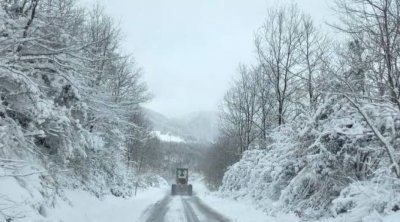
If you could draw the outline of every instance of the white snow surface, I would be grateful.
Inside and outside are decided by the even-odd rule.
[[[43,200],[38,188],[40,183],[37,177],[31,177],[30,184],[21,184],[22,181],[19,181],[11,177],[0,177],[0,222],[5,222],[7,217],[20,218],[14,221],[27,221],[25,222],[38,221],[40,217],[39,211],[41,204],[40,204]]]
[[[52,221],[75,222],[108,222],[112,221],[119,222],[128,222],[137,221],[140,217],[143,211],[152,204],[158,201],[162,197],[166,195],[166,190],[164,186],[163,188],[151,188],[144,191],[139,191],[136,197],[132,197],[127,199],[112,196],[108,196],[101,200],[100,200],[86,192],[77,190],[71,191],[67,191],[67,196],[71,201],[71,205],[64,202],[55,209],[49,212],[49,219]]]
[[[12,221],[21,222],[107,222],[113,221],[116,222],[125,222],[140,221],[147,210],[153,205],[169,194],[170,189],[169,185],[165,184],[156,188],[149,188],[145,190],[139,190],[138,195],[126,199],[109,195],[99,199],[88,192],[81,190],[64,190],[65,200],[58,200],[53,208],[49,208],[41,209],[41,215],[33,210],[32,206],[24,205],[24,200],[31,198],[40,200],[40,194],[36,193],[31,193],[20,186],[16,180],[11,178],[1,180],[0,187],[3,192],[7,190],[15,197],[12,201],[20,201],[21,204],[14,208],[14,213],[19,212],[22,217]],[[193,180],[194,194],[198,196],[203,202],[217,212],[225,216],[233,222],[299,222],[302,220],[295,215],[282,213],[272,216],[258,208],[251,199],[234,199],[223,196],[218,192],[210,192],[200,178]],[[165,221],[172,221],[176,222],[185,221],[184,210],[180,198],[173,198],[168,207],[168,211],[166,215]],[[400,212],[383,217],[375,212],[368,214],[359,222],[396,222],[400,221]],[[360,220],[354,220],[351,216],[342,215],[337,218],[331,218],[320,220],[322,222],[351,222]],[[202,217],[199,212],[199,220],[207,222],[207,218]],[[6,221],[0,217],[0,222]],[[41,208],[36,206],[38,210]]]
[[[210,192],[201,180],[197,180],[194,184],[194,188],[195,194],[199,196],[203,202],[210,206],[215,210],[223,215],[224,215],[234,222],[282,222],[286,221],[295,222],[301,221],[295,215],[291,214],[281,214],[274,216],[270,216],[268,215],[260,209],[256,207],[254,203],[250,199],[245,199],[237,200],[223,197],[220,193],[216,192]]]

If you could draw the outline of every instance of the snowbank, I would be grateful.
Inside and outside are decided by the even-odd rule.
[[[215,210],[224,215],[228,216],[232,221],[241,222],[266,222],[264,221],[273,222],[283,222],[287,221],[294,222],[298,222],[301,220],[293,214],[288,214],[284,213],[278,214],[274,216],[270,216],[265,212],[262,211],[262,209],[258,208],[250,198],[240,198],[240,200],[236,199],[228,198],[220,193],[216,192],[211,192],[204,184],[201,180],[194,181],[194,186],[195,194],[199,196],[203,202],[210,206]]]
[[[52,221],[75,222],[108,222],[112,221],[121,222],[130,222],[138,220],[144,210],[165,196],[166,188],[164,187],[157,188],[152,188],[142,191],[140,191],[136,197],[131,197],[126,199],[113,196],[110,195],[103,198],[101,200],[86,192],[78,190],[70,190],[65,192],[70,202],[62,202],[57,205],[55,209],[49,211],[48,216],[46,219]]]
[[[41,185],[40,180],[37,175],[29,177],[29,184],[21,180],[11,177],[0,178],[0,188],[2,195],[0,199],[0,205],[2,209],[0,217],[0,222],[5,222],[8,218],[12,218],[12,221],[21,222],[51,222],[55,221],[72,222],[103,222],[115,221],[122,222],[135,221],[147,207],[165,196],[167,184],[166,182],[162,183],[159,187],[155,187],[139,190],[137,196],[128,197],[128,198],[117,197],[113,195],[106,195],[101,198],[96,197],[93,193],[79,189],[74,190],[70,189],[61,190],[62,195],[57,195],[52,199],[48,199],[44,193],[50,191]]]
[[[30,176],[30,182],[26,183],[22,180],[10,177],[0,177],[0,189],[1,193],[0,198],[0,208],[2,209],[0,212],[0,222],[6,221],[6,219],[14,219],[11,221],[35,221],[42,218],[41,214],[45,214],[44,209],[44,199],[38,188],[40,187],[40,183],[37,176]]]

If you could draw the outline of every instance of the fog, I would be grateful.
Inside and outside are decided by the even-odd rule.
[[[104,6],[106,11],[119,23],[125,38],[123,48],[133,55],[144,72],[144,79],[147,83],[150,90],[154,96],[153,100],[145,105],[147,107],[170,117],[175,117],[201,110],[216,111],[221,100],[236,71],[239,63],[250,63],[255,59],[254,44],[254,33],[264,21],[269,5],[283,3],[283,1],[255,0],[246,1],[242,0],[204,0],[200,1],[176,0],[165,1],[161,0],[103,0],[99,3]],[[332,1],[324,0],[297,0],[299,7],[312,16],[317,24],[327,21],[332,13],[329,7]],[[86,4],[93,4],[97,0],[86,0]]]

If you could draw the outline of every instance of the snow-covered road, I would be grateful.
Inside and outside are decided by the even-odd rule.
[[[200,178],[197,178],[191,181],[193,181],[194,196],[170,196],[168,187],[164,188],[166,193],[157,201],[147,207],[136,222],[229,222],[227,221],[234,222],[278,222],[285,221],[296,222],[301,221],[295,216],[290,214],[278,215],[275,217],[269,216],[260,210],[259,210],[249,201],[244,200],[238,201],[227,198],[223,198],[213,192],[209,191]]]
[[[170,186],[166,185],[159,188],[152,188],[140,191],[137,196],[126,199],[110,196],[108,196],[100,200],[86,192],[80,191],[66,191],[66,195],[69,199],[69,203],[59,202],[55,209],[48,209],[46,221],[81,222],[108,222],[112,221],[119,222],[220,222],[279,222],[285,221],[296,222],[300,221],[293,215],[277,215],[277,217],[268,216],[262,211],[257,209],[250,201],[242,200],[238,201],[229,198],[221,197],[218,193],[210,192],[199,177],[193,180],[194,196],[170,196]],[[31,217],[20,222],[43,221],[39,219],[33,221]]]
[[[200,222],[204,221],[211,222],[226,222],[230,221],[229,219],[214,210],[210,207],[203,203],[198,196],[172,196],[168,195],[150,207],[146,210],[138,221],[139,222],[174,222],[178,221],[187,222]]]

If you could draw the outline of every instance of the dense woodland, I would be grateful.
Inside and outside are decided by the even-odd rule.
[[[400,155],[399,141],[400,119],[400,1],[386,0],[337,0],[332,4],[338,22],[319,26],[295,4],[280,5],[269,10],[263,25],[256,32],[254,44],[257,63],[239,66],[234,80],[221,105],[221,125],[222,135],[208,155],[212,163],[204,173],[210,184],[229,196],[252,198],[263,208],[270,212],[291,211],[305,218],[347,213],[365,215],[373,211],[384,213],[400,210]]]

